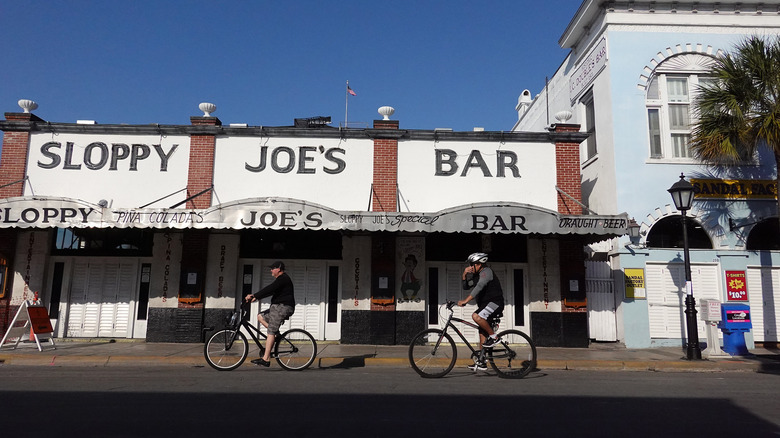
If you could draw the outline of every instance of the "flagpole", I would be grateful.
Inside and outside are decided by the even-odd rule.
[[[345,94],[345,115],[344,128],[346,129],[348,126],[348,107],[349,91],[348,93],[349,87],[349,82],[347,79],[346,83]]]

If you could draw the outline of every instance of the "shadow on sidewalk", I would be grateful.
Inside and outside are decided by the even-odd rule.
[[[366,366],[365,359],[370,358],[375,358],[377,354],[363,354],[365,355],[351,356],[340,358],[332,357],[334,358],[318,358],[318,369],[340,369],[361,368]],[[329,362],[341,359],[341,361],[333,365],[323,365],[323,359]]]

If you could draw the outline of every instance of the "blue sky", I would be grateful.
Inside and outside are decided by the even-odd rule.
[[[0,71],[0,111],[19,112],[18,99],[34,99],[40,106],[34,113],[46,121],[67,123],[86,118],[102,124],[190,124],[189,117],[201,115],[197,104],[206,101],[218,105],[215,114],[224,123],[246,123],[252,126],[287,126],[300,117],[331,116],[335,127],[345,119],[345,84],[348,79],[357,96],[349,98],[349,122],[362,122],[370,126],[380,106],[392,105],[402,128],[471,130],[475,125],[494,131],[510,130],[518,117],[514,109],[521,91],[527,88],[534,95],[542,91],[546,76],[551,77],[568,53],[556,44],[580,4],[580,0],[432,1],[199,1],[27,0],[3,2],[0,6],[0,39],[3,45],[3,67]]]

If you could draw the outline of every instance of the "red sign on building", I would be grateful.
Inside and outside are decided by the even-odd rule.
[[[727,301],[748,301],[748,298],[746,286],[746,278],[745,271],[725,271],[726,279],[726,285]]]

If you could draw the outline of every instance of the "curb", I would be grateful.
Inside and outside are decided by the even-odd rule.
[[[780,372],[780,363],[764,363],[756,361],[731,360],[713,361],[708,360],[696,361],[622,360],[576,359],[540,359],[536,367],[540,370],[620,371],[689,372]],[[124,355],[65,355],[49,354],[43,355],[23,354],[0,354],[0,365],[29,366],[71,366],[94,367],[164,365],[189,366],[208,366],[202,356],[146,356]],[[399,357],[386,358],[376,357],[339,357],[318,357],[312,367],[321,369],[336,368],[389,367],[404,368],[409,367],[408,359]],[[455,366],[468,366],[472,360],[458,359]],[[248,360],[241,366],[252,366]]]

